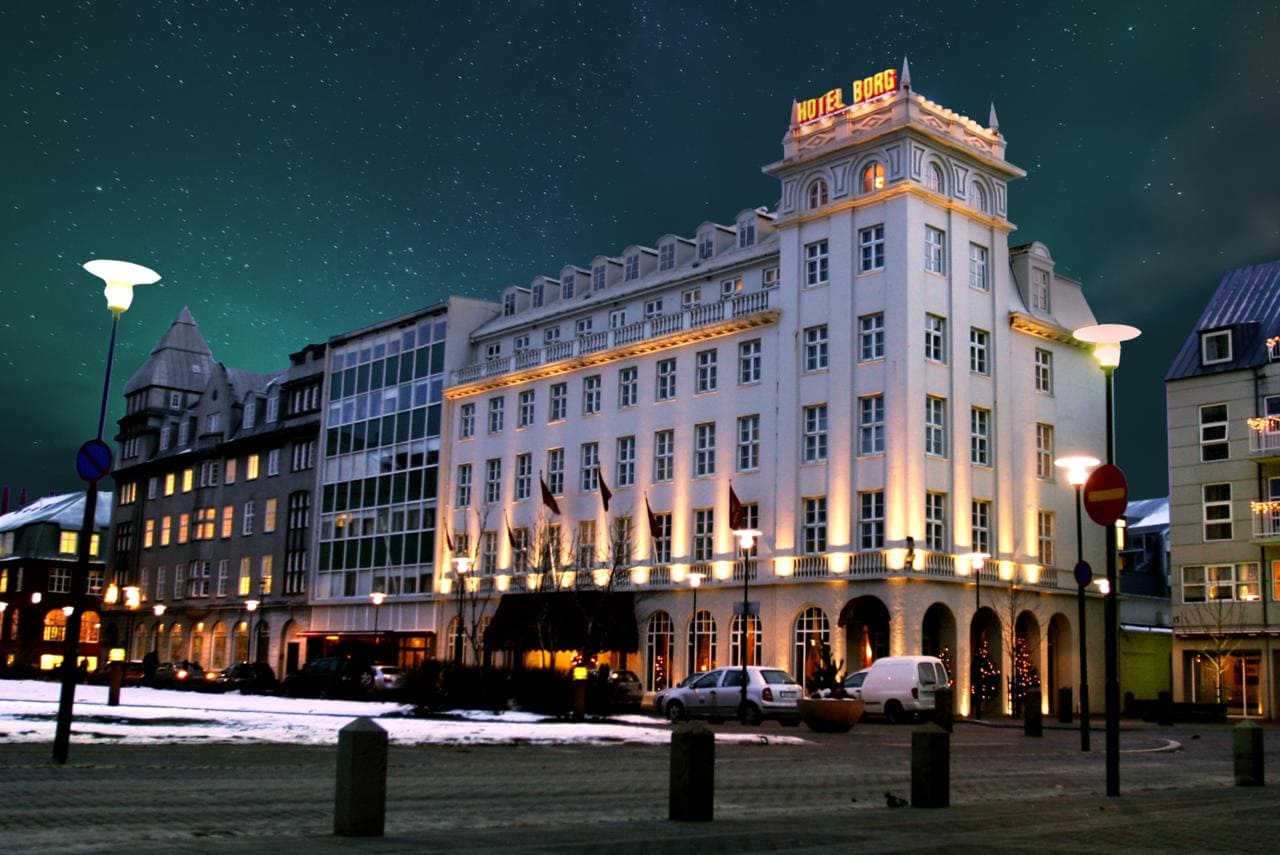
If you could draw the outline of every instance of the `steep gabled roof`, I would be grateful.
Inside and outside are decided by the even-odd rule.
[[[132,375],[124,388],[125,395],[153,386],[201,393],[207,385],[214,360],[211,351],[188,310],[184,307],[141,368]]]
[[[0,531],[16,530],[35,523],[55,523],[62,529],[79,531],[83,522],[85,493],[80,492],[43,497],[13,512],[0,516]],[[95,527],[102,528],[109,526],[113,499],[112,492],[99,493],[95,510]]]
[[[1231,270],[1224,276],[1193,329],[1183,344],[1165,377],[1166,381],[1239,370],[1265,364],[1268,360],[1267,338],[1280,335],[1280,260]],[[1201,333],[1228,328],[1232,333],[1232,360],[1208,365],[1201,364]]]

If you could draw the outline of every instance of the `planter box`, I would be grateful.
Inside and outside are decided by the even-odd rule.
[[[863,701],[851,699],[812,698],[798,700],[797,705],[800,718],[811,730],[819,732],[848,732],[863,714],[865,708]]]

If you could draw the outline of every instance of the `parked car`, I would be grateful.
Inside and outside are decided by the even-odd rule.
[[[741,699],[742,667],[726,667],[691,676],[678,686],[659,692],[655,698],[655,709],[672,722],[693,718],[704,718],[714,722],[736,717]],[[797,699],[801,697],[803,690],[787,673],[779,669],[756,666],[746,668],[748,679],[746,721],[755,725],[766,718],[776,719],[785,724],[798,724]]]
[[[216,691],[239,691],[243,694],[268,693],[275,691],[278,685],[274,670],[264,662],[239,662],[219,672],[213,682]]]
[[[588,710],[596,714],[607,714],[615,712],[628,712],[640,710],[643,702],[644,688],[636,673],[626,670],[613,670],[607,667],[601,667],[591,671],[588,676]]]
[[[135,686],[141,684],[144,674],[144,666],[140,660],[134,660],[117,663],[113,662],[104,662],[91,676],[89,682],[98,685],[111,685],[111,672],[116,663],[124,667],[122,686]]]
[[[404,687],[406,673],[398,666],[378,663],[374,663],[363,668],[360,674],[360,682],[366,694],[374,696],[383,696],[397,692]]]
[[[206,672],[199,663],[187,660],[182,660],[175,662],[168,662],[162,663],[158,666],[154,676],[152,685],[156,688],[167,689],[204,689],[206,682],[212,682],[213,673],[206,679]]]
[[[349,657],[325,657],[309,661],[299,670],[287,675],[282,684],[283,693],[291,697],[349,698],[359,696],[364,690],[361,678],[362,668]]]
[[[890,723],[902,721],[908,718],[933,714],[935,707],[935,689],[949,685],[949,678],[941,659],[929,656],[898,656],[876,659],[869,668],[858,671],[846,677],[843,683],[847,696],[864,701],[867,714],[883,714]]]

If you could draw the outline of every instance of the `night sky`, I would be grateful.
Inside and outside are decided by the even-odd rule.
[[[689,235],[704,220],[727,222],[743,207],[777,204],[779,188],[759,167],[779,158],[793,98],[813,96],[909,58],[915,91],[984,123],[994,100],[1011,161],[1029,172],[1009,189],[1014,243],[1043,240],[1065,274],[1081,279],[1099,321],[1139,325],[1146,335],[1127,347],[1117,378],[1121,459],[1135,497],[1166,493],[1164,372],[1225,269],[1280,257],[1280,192],[1275,153],[1280,134],[1280,14],[1274,4],[1164,3],[741,3],[67,2],[40,1],[0,5],[2,200],[0,208],[0,402],[0,482],[38,494],[77,489],[73,451],[94,434],[110,320],[98,281],[79,269],[91,257],[122,258],[160,271],[162,284],[141,289],[122,323],[109,427],[124,409],[119,389],[185,305],[220,360],[243,369],[275,370],[305,343],[436,302],[451,293],[495,299],[503,287],[673,232]]]

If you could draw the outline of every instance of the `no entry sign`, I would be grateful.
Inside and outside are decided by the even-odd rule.
[[[112,455],[109,446],[101,440],[94,439],[86,442],[80,447],[76,457],[76,467],[77,473],[82,480],[93,484],[110,472],[112,463]]]
[[[1110,526],[1123,516],[1127,505],[1127,482],[1121,470],[1113,465],[1107,464],[1095,469],[1084,485],[1084,506],[1090,518],[1099,525]]]

